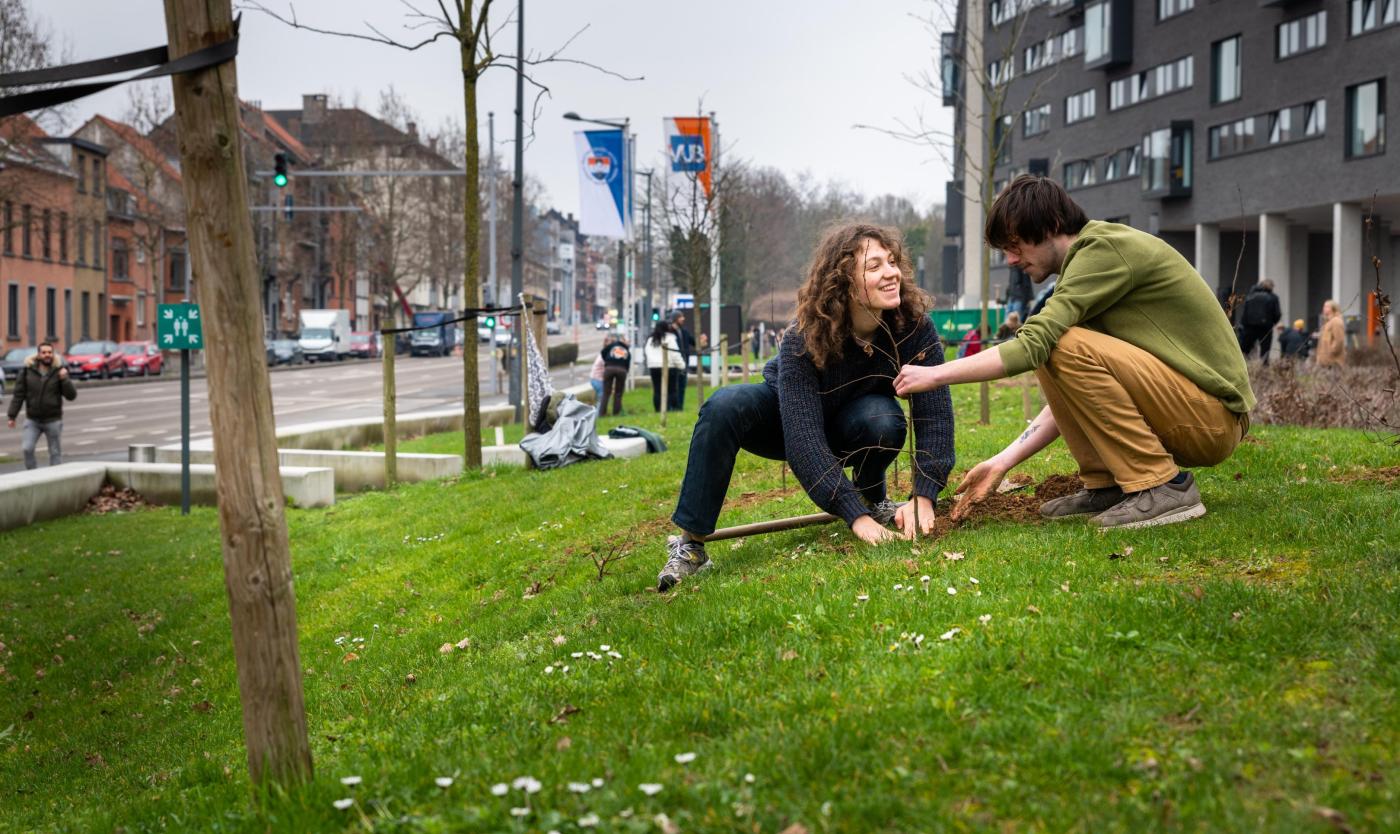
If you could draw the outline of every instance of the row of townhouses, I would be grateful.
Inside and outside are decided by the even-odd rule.
[[[421,137],[412,122],[401,129],[360,109],[331,107],[325,95],[305,95],[300,110],[264,110],[255,102],[240,103],[241,129],[267,336],[295,335],[301,309],[348,309],[357,331],[393,325],[415,310],[463,308],[463,182],[459,167],[438,151],[438,137]],[[156,305],[198,299],[200,281],[187,254],[184,198],[174,117],[143,134],[133,126],[97,114],[68,136],[50,136],[32,119],[21,116],[0,120],[0,349],[29,346],[48,339],[64,347],[83,340],[153,341]],[[525,216],[524,291],[549,300],[551,316],[570,323],[598,318],[610,304],[612,279],[600,244],[580,235],[574,216],[529,205]],[[495,183],[501,198],[495,285],[489,281],[485,221],[482,225],[482,297],[472,301],[507,302],[510,295],[509,174],[498,172]],[[292,176],[278,188],[271,175],[280,156]],[[339,176],[297,176],[310,171],[335,173]],[[457,173],[422,177],[425,170]]]

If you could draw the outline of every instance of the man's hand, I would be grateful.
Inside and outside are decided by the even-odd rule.
[[[61,367],[58,371],[58,378],[61,380],[67,380],[69,376],[68,371],[66,367]]]
[[[905,539],[914,539],[915,502],[917,502],[918,514],[918,532],[922,535],[928,535],[933,532],[935,520],[935,512],[933,502],[925,496],[915,496],[914,500],[904,504],[895,512],[894,523]]]
[[[895,393],[901,397],[906,397],[912,394],[928,391],[938,387],[937,379],[937,371],[935,367],[909,364],[902,366],[894,382]]]
[[[956,503],[950,514],[951,520],[958,521],[965,517],[973,505],[980,503],[994,490],[999,486],[1010,467],[1002,464],[996,456],[978,464],[967,472],[955,490],[955,494],[962,496]]]
[[[16,421],[11,418],[8,422],[8,428],[13,429],[16,427]]]
[[[895,534],[874,520],[869,514],[860,516],[852,525],[851,529],[854,535],[868,544],[874,545],[897,539]]]

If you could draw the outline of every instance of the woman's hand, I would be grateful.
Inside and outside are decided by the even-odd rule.
[[[901,397],[906,397],[912,394],[928,391],[938,387],[936,367],[909,364],[902,366],[894,381],[894,386],[896,394]]]
[[[860,516],[852,525],[851,529],[854,535],[868,544],[875,545],[890,541],[896,540],[895,534],[874,520],[869,514]]]
[[[994,490],[1000,485],[1005,474],[1011,468],[1000,461],[997,456],[976,465],[967,472],[955,490],[955,494],[962,496],[955,504],[950,514],[951,520],[958,521],[965,517],[973,505],[980,503]]]
[[[893,520],[905,539],[914,539],[915,502],[917,502],[918,516],[918,531],[920,535],[928,535],[933,532],[935,520],[935,512],[933,502],[925,496],[916,496],[912,501],[904,504],[896,512]]]

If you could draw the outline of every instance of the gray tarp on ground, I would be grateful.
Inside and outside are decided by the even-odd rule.
[[[557,421],[547,433],[530,433],[519,444],[532,460],[535,467],[542,469],[556,468],[591,458],[608,458],[612,455],[599,444],[596,432],[596,409],[570,395],[559,404]]]

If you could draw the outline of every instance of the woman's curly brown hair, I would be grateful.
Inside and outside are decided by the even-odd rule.
[[[883,321],[895,333],[902,333],[926,316],[931,304],[929,297],[914,284],[912,265],[901,234],[897,229],[870,224],[848,222],[829,228],[823,236],[809,267],[807,277],[798,293],[797,326],[804,339],[806,353],[818,369],[824,368],[829,361],[841,359],[844,343],[851,332],[851,305],[858,274],[858,262],[866,240],[874,240],[890,252],[901,273],[900,307],[883,313]]]

